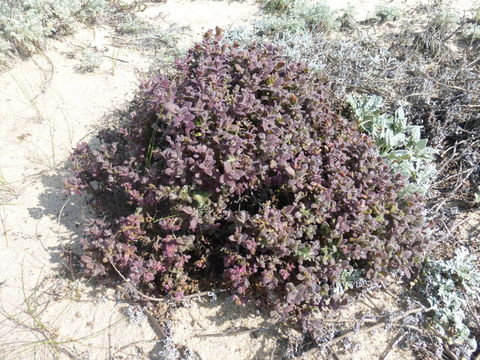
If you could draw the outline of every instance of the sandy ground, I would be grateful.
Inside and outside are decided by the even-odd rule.
[[[69,198],[62,192],[65,162],[73,146],[80,141],[88,140],[105,122],[105,115],[123,107],[132,97],[140,81],[139,75],[149,68],[152,58],[129,48],[113,46],[111,39],[113,30],[105,25],[91,29],[81,29],[74,36],[58,41],[52,41],[45,53],[15,65],[12,69],[0,75],[0,359],[10,360],[27,359],[166,359],[169,346],[163,339],[157,324],[124,299],[120,290],[102,290],[84,279],[78,279],[64,264],[88,216],[88,207],[77,200]],[[272,332],[278,328],[250,307],[239,308],[230,303],[227,297],[221,297],[216,301],[198,300],[174,311],[172,317],[172,337],[176,344],[190,348],[197,358],[211,360],[281,359],[287,348]],[[165,3],[150,4],[138,16],[161,27],[176,24],[188,28],[181,40],[185,44],[193,43],[207,29],[245,21],[256,13],[258,7],[250,2],[233,2],[200,0],[194,1],[170,0]],[[337,349],[340,359],[376,359],[396,334],[390,330],[380,330],[374,335],[364,332],[351,339],[360,346],[354,353]],[[360,312],[378,313],[396,310],[396,299],[384,293],[373,296],[370,302],[356,305],[337,316],[345,316]],[[102,53],[102,65],[92,73],[80,74],[74,69],[78,61],[75,55],[93,47]],[[375,7],[375,2],[347,1],[331,1],[335,7],[342,8],[350,3],[361,9],[360,16],[367,16]],[[387,359],[409,359],[411,354],[393,348]],[[246,328],[267,329],[253,332],[227,333]],[[398,1],[394,4],[409,6],[411,2]]]

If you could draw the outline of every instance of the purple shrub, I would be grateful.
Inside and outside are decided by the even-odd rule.
[[[181,299],[183,295],[217,286],[229,289],[239,301],[250,299],[280,318],[298,318],[309,328],[308,318],[313,309],[342,304],[346,297],[335,291],[345,271],[359,271],[366,282],[380,282],[395,268],[407,276],[420,264],[424,250],[423,204],[417,195],[399,198],[403,183],[379,156],[371,139],[354,124],[332,112],[326,90],[318,81],[312,80],[305,65],[285,62],[271,47],[253,46],[247,50],[220,42],[221,34],[209,34],[177,64],[177,74],[172,78],[155,78],[145,83],[135,101],[135,110],[123,126],[99,133],[100,146],[95,149],[81,143],[72,155],[74,176],[67,183],[69,191],[90,193],[93,207],[104,220],[95,221],[82,241],[85,253],[81,258],[87,274],[101,276],[114,273],[111,263],[142,291]]]

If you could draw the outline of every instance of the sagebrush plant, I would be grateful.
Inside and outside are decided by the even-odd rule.
[[[402,174],[408,181],[404,191],[426,193],[435,177],[437,169],[434,165],[436,150],[427,146],[427,140],[421,137],[421,126],[408,124],[403,107],[399,107],[393,116],[383,112],[383,99],[379,96],[374,95],[368,96],[350,95],[346,98],[352,108],[361,128],[372,137],[381,156],[387,160],[396,173]]]
[[[62,34],[64,35],[69,33],[73,30],[73,26],[76,21],[91,23],[95,21],[99,14],[103,12],[106,6],[105,0],[9,0],[0,2],[0,62],[2,58],[6,59],[8,54],[12,53],[23,56],[31,54],[41,47],[46,38]]]
[[[391,5],[381,4],[376,7],[375,12],[375,16],[377,20],[381,22],[390,21],[394,21],[399,19],[401,14],[400,9],[395,6]]]
[[[480,39],[480,25],[478,24],[471,24],[462,32],[462,37],[465,42],[472,43],[477,43]]]
[[[331,9],[326,3],[320,2],[313,2],[305,0],[297,0],[288,3],[287,11],[280,12],[278,11],[270,11],[265,8],[263,14],[254,21],[255,33],[267,36],[295,33],[303,33],[313,31],[323,33],[327,33],[340,27],[340,22]],[[278,4],[275,0],[273,3]]]
[[[146,27],[146,25],[143,21],[133,14],[127,13],[125,14],[121,13],[115,17],[115,32],[121,35],[130,34],[128,35],[136,34],[143,31]]]
[[[230,290],[238,302],[250,299],[279,319],[292,317],[302,322],[305,330],[316,330],[311,311],[327,306],[337,306],[345,301],[345,290],[359,273],[365,283],[380,282],[395,269],[408,276],[422,263],[424,248],[423,201],[417,194],[400,197],[404,184],[379,155],[371,138],[354,124],[331,111],[327,90],[310,76],[308,69],[300,63],[289,63],[270,46],[256,45],[243,49],[236,44],[223,43],[219,29],[215,35],[210,33],[177,64],[177,73],[170,78],[154,78],[144,84],[130,119],[121,127],[100,132],[98,148],[80,143],[72,157],[73,177],[66,183],[70,192],[90,193],[92,203],[99,215],[82,241],[85,253],[81,259],[88,275],[101,276],[113,273],[112,264],[134,285],[144,291],[180,299],[186,294],[214,286]]]
[[[440,31],[445,31],[451,28],[451,27],[459,22],[459,16],[454,10],[450,9],[442,9],[436,13],[430,21],[430,25],[433,30]]]
[[[304,21],[307,28],[312,31],[328,32],[332,30],[337,29],[339,25],[334,13],[328,4],[321,2],[317,3],[313,3],[309,1],[297,1],[295,9],[295,15]]]
[[[276,14],[283,14],[291,12],[295,4],[296,0],[266,0],[262,5],[262,9],[265,13]]]
[[[436,330],[447,339],[450,344],[460,345],[468,345],[468,348],[463,349],[468,359],[477,346],[476,340],[471,335],[469,327],[467,325],[467,318],[466,314],[468,302],[478,303],[480,296],[480,272],[477,267],[476,262],[477,258],[464,247],[457,249],[454,256],[448,260],[429,260],[425,262],[420,278],[419,289],[429,303],[434,309],[434,325]]]
[[[92,50],[86,50],[79,54],[79,58],[74,68],[76,72],[83,73],[90,73],[100,68],[102,61],[102,54]]]

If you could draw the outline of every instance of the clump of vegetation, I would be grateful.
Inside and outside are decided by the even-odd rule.
[[[462,35],[463,38],[465,42],[470,43],[475,43],[479,41],[480,39],[480,25],[476,24],[470,24],[464,31]]]
[[[415,192],[426,193],[435,177],[436,171],[434,164],[436,150],[427,146],[427,140],[420,137],[422,126],[408,124],[403,107],[398,108],[393,116],[383,113],[383,99],[378,96],[361,96],[349,95],[348,101],[352,107],[355,115],[359,122],[361,128],[372,137],[381,156],[385,158],[393,168],[395,172],[403,175],[409,181],[405,191],[413,193]]]
[[[245,49],[223,42],[218,30],[216,35],[207,34],[204,42],[196,45],[178,65],[176,76],[153,78],[145,84],[129,120],[119,128],[100,132],[98,148],[80,143],[72,156],[74,176],[66,183],[70,191],[90,194],[92,205],[102,220],[95,220],[83,242],[85,254],[81,257],[85,271],[91,276],[103,276],[119,272],[141,291],[182,299],[184,295],[215,286],[231,290],[239,303],[250,298],[278,319],[293,318],[301,322],[304,329],[314,334],[316,327],[312,311],[327,306],[337,307],[347,301],[346,292],[360,277],[365,284],[380,283],[394,270],[408,276],[422,263],[424,247],[423,203],[418,195],[399,196],[404,188],[402,180],[379,155],[371,138],[354,123],[332,112],[325,88],[312,78],[304,64],[287,62],[270,46],[254,45]]]
[[[297,16],[305,21],[305,25],[309,30],[325,32],[328,32],[337,28],[338,27],[338,23],[333,12],[329,6],[324,3],[312,3],[305,1],[299,2],[295,10]]]
[[[381,22],[392,21],[398,20],[400,17],[400,11],[397,7],[390,5],[381,4],[376,7],[375,14],[377,20]]]
[[[115,32],[121,35],[129,34],[128,35],[136,34],[143,31],[146,26],[143,21],[141,21],[138,17],[133,14],[127,13],[120,13],[115,19],[114,24]]]
[[[268,36],[294,33],[301,33],[313,31],[324,33],[328,33],[333,30],[339,27],[340,22],[328,5],[321,3],[314,3],[307,1],[298,0],[293,2],[289,2],[288,11],[265,11],[264,15],[257,19],[254,25],[256,33],[264,34]],[[266,4],[283,4],[283,2],[274,1],[273,3]]]
[[[296,0],[268,0],[263,4],[262,9],[265,13],[276,14],[281,14],[290,13],[294,7]]]
[[[9,53],[25,56],[30,55],[42,46],[46,38],[63,34],[67,34],[71,32],[75,21],[90,23],[94,22],[98,16],[104,9],[106,4],[104,0],[70,0],[66,1],[60,0],[8,0],[0,2],[0,59],[6,59]]]
[[[430,22],[430,26],[435,30],[440,31],[444,31],[450,29],[452,25],[458,24],[459,18],[457,13],[450,9],[442,9],[434,15]]]
[[[480,296],[480,272],[476,266],[476,257],[465,248],[460,247],[455,251],[455,256],[448,260],[428,260],[422,270],[421,280],[418,286],[419,290],[434,310],[433,325],[436,331],[448,344],[456,345],[466,358],[470,357],[477,347],[476,341],[471,335],[467,320],[468,308],[467,303],[477,303]]]
[[[90,50],[86,50],[80,54],[79,60],[75,66],[75,71],[82,73],[89,73],[93,72],[99,68],[102,62],[102,55],[96,51]]]

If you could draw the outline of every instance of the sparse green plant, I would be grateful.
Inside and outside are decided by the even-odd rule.
[[[271,36],[288,36],[288,34],[297,33],[301,33],[305,31],[306,27],[304,20],[295,16],[287,16],[281,17],[270,15],[265,15],[260,18],[254,23],[255,33],[258,33],[268,37]],[[257,34],[251,34],[254,36]]]
[[[306,1],[301,2],[297,2],[295,7],[294,12],[296,16],[304,21],[306,26],[310,30],[317,31],[328,32],[337,28],[338,27],[338,23],[335,18],[334,14],[330,7],[325,3],[313,3]]]
[[[330,58],[332,54],[325,49],[325,44],[334,43],[325,36],[318,36],[338,29],[351,28],[355,26],[354,8],[352,7],[343,10],[336,14],[325,3],[313,3],[309,1],[301,0],[296,2],[294,7],[290,13],[279,16],[274,16],[270,14],[262,14],[247,26],[235,26],[227,32],[226,39],[230,41],[237,41],[241,47],[254,42],[272,43],[282,49],[282,53],[289,59],[306,63],[313,72],[317,73],[323,70],[326,58]]]
[[[327,33],[339,27],[340,23],[335,17],[333,12],[327,4],[321,3],[313,3],[309,1],[296,1],[288,12],[280,14],[265,13],[254,21],[253,26],[255,35],[271,37],[288,37],[292,34],[300,34],[314,31],[316,32]]]
[[[480,186],[477,187],[477,192],[475,192],[474,197],[474,201],[476,204],[480,204]]]
[[[145,1],[143,0],[107,0],[110,8],[111,12],[116,13],[126,13],[133,12],[133,13],[145,10]]]
[[[474,43],[480,40],[480,25],[476,24],[470,24],[464,31],[462,34],[462,37],[464,41],[470,43]]]
[[[133,14],[126,13],[128,14],[123,14],[116,19],[115,24],[115,32],[122,35],[127,34],[136,34],[140,32],[145,28],[145,24],[136,16]]]
[[[421,272],[420,282],[418,286],[420,291],[434,310],[433,325],[434,329],[450,344],[462,346],[463,345],[468,345],[468,347],[463,346],[463,351],[470,352],[464,355],[469,359],[477,345],[476,340],[471,336],[471,332],[467,324],[466,313],[468,302],[474,300],[478,302],[480,291],[480,272],[476,266],[476,257],[469,252],[468,249],[462,247],[456,250],[454,257],[448,260],[427,260]]]
[[[283,14],[291,12],[294,6],[296,0],[268,0],[263,3],[262,10],[266,13],[272,14],[274,15]]]
[[[400,11],[398,7],[391,5],[381,4],[376,7],[375,13],[375,17],[378,21],[382,22],[399,20],[400,16]]]
[[[75,66],[75,71],[82,73],[94,72],[95,70],[99,68],[102,62],[102,55],[94,51],[84,51],[80,56],[80,58]]]
[[[379,96],[373,95],[369,96],[349,95],[346,99],[352,107],[362,129],[371,135],[375,142],[381,156],[388,160],[395,172],[399,173],[406,177],[410,182],[405,191],[412,192],[418,192],[425,193],[434,177],[435,173],[434,160],[435,150],[427,146],[427,140],[421,138],[421,126],[408,124],[403,107],[399,107],[393,116],[388,114],[383,111],[383,99]]]
[[[165,47],[179,50],[178,44],[179,38],[178,32],[182,30],[177,27],[166,29],[156,29],[152,32],[148,32],[142,39],[142,45],[145,47],[156,47],[163,46]]]
[[[335,286],[334,293],[341,295],[345,294],[348,291],[360,287],[365,283],[364,278],[364,273],[362,270],[354,269],[344,270],[340,276],[339,282]]]
[[[442,9],[434,15],[430,22],[430,26],[435,30],[440,31],[448,30],[451,26],[456,24],[459,20],[457,13],[451,9]]]

